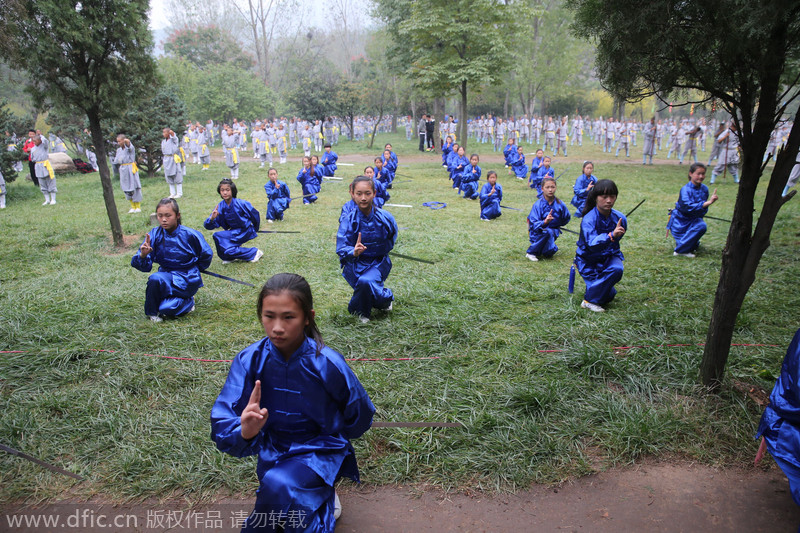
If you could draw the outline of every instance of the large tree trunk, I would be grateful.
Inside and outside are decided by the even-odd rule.
[[[97,150],[97,160],[104,201],[111,228],[114,246],[121,247],[124,245],[122,229],[114,198],[113,190],[110,177],[106,147],[98,114],[90,111],[87,116],[89,123],[89,127],[93,142]]]
[[[800,110],[798,110],[787,144],[778,157],[770,179],[756,228],[752,231],[755,192],[762,172],[761,160],[774,124],[771,117],[756,115],[756,122],[751,134],[742,136],[743,166],[736,203],[726,245],[723,251],[720,275],[701,365],[701,382],[714,391],[718,390],[723,378],[737,317],[747,293],[755,279],[755,274],[760,260],[770,243],[769,236],[778,212],[784,203],[794,196],[794,191],[786,197],[780,197],[795,161],[795,156],[800,148]],[[776,88],[762,86],[759,109],[765,110],[764,115],[772,114],[768,110],[775,109],[776,99],[768,97],[771,89],[773,95],[777,94]],[[750,131],[750,117],[745,115],[742,120],[744,132]]]
[[[435,144],[435,139],[440,138],[441,134],[439,126],[440,121],[442,117],[443,107],[440,103],[440,98],[434,98],[434,109],[433,113],[434,119],[434,134],[433,132],[434,146]],[[441,149],[441,142],[440,147]]]
[[[458,136],[460,141],[460,146],[464,147],[466,152],[467,146],[467,83],[464,79],[461,84],[460,93],[461,94],[459,123],[458,128],[459,132]]]

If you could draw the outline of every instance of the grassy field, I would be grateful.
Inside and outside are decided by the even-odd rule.
[[[302,273],[312,285],[319,324],[326,342],[349,358],[420,358],[351,364],[377,406],[376,421],[461,421],[464,429],[374,429],[355,443],[364,483],[422,482],[448,489],[515,489],[536,482],[553,482],[649,456],[687,458],[711,465],[747,465],[755,452],[754,435],[761,409],[746,393],[750,386],[770,391],[788,343],[798,324],[798,201],[792,201],[781,211],[768,249],[738,320],[734,343],[778,345],[733,348],[722,394],[707,397],[696,384],[700,359],[727,230],[725,223],[711,221],[696,260],[672,256],[672,241],[665,238],[666,213],[686,179],[687,166],[624,164],[588,145],[554,161],[557,175],[567,167],[558,195],[568,203],[583,159],[595,158],[595,175],[616,180],[621,192],[616,206],[625,213],[645,197],[648,201],[633,214],[622,247],[627,260],[617,299],[603,315],[579,309],[583,286],[578,278],[575,295],[567,294],[567,279],[576,237],[565,233],[558,241],[561,250],[552,260],[533,263],[524,258],[528,242],[525,219],[535,195],[521,182],[505,175],[500,156],[479,144],[483,170],[499,170],[505,205],[519,208],[490,223],[480,221],[478,203],[456,197],[436,155],[422,154],[401,135],[382,135],[371,152],[363,142],[337,146],[342,161],[363,161],[390,140],[400,158],[400,173],[414,178],[393,188],[391,203],[413,204],[414,208],[391,208],[402,229],[395,251],[436,261],[434,266],[397,259],[387,285],[396,292],[395,308],[364,325],[346,312],[351,289],[341,276],[334,250],[339,209],[348,198],[345,182],[325,183],[317,205],[305,207],[294,201],[284,221],[265,229],[300,230],[300,234],[260,235],[256,243],[266,254],[259,263],[222,265],[216,256],[210,269],[259,285],[276,272]],[[0,350],[23,352],[0,354],[0,442],[68,469],[87,479],[79,483],[12,456],[0,453],[0,501],[51,499],[68,491],[80,497],[102,494],[113,499],[180,496],[195,501],[230,492],[250,494],[256,489],[255,461],[230,458],[217,451],[210,439],[209,410],[227,374],[227,363],[174,360],[145,355],[225,360],[264,335],[254,314],[257,290],[209,277],[196,297],[197,310],[185,318],[154,325],[142,315],[146,275],[128,266],[150,223],[147,215],[168,191],[163,177],[144,180],[145,213],[129,216],[121,191],[116,197],[129,248],[113,249],[97,174],[58,177],[58,205],[41,207],[41,194],[24,178],[8,185],[8,208],[0,212]],[[216,183],[229,172],[216,161],[208,173],[191,164],[180,203],[185,225],[199,229],[217,201]],[[266,174],[245,151],[238,194],[264,212]],[[729,176],[710,214],[729,219],[737,191]],[[297,196],[297,154],[279,172]],[[447,208],[433,211],[420,205],[431,200],[447,202]],[[340,175],[353,176],[365,165],[341,168]]]

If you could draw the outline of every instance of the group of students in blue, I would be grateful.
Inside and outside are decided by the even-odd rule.
[[[453,188],[466,199],[480,200],[480,219],[486,221],[494,220],[502,215],[500,203],[503,196],[502,186],[497,182],[498,175],[495,171],[487,172],[486,183],[481,185],[482,168],[478,165],[480,160],[478,154],[473,154],[467,159],[464,147],[453,141],[449,135],[443,143],[442,152],[443,167],[447,169]]]
[[[341,507],[333,487],[342,476],[358,481],[358,470],[351,440],[360,436],[370,427],[375,407],[340,353],[325,346],[316,325],[310,286],[297,274],[278,274],[266,282],[257,299],[257,315],[267,336],[238,353],[211,414],[212,437],[220,450],[238,457],[257,455],[259,487],[255,505],[242,530],[333,531]],[[393,215],[383,209],[398,161],[390,146],[349,187],[351,199],[342,207],[335,241],[343,277],[354,290],[347,310],[368,323],[374,310],[391,311],[395,294],[384,285],[392,269],[391,255],[399,232]],[[145,273],[157,262],[160,270],[148,277],[144,313],[153,321],[184,315],[194,310],[194,296],[203,284],[201,274],[211,263],[213,252],[201,233],[182,225],[177,200],[165,197],[157,205],[158,226],[149,231],[130,264]],[[614,298],[624,270],[620,244],[628,229],[626,216],[614,208],[619,192],[614,181],[594,177],[594,165],[587,160],[575,183],[571,202],[581,223],[573,265],[586,284],[581,307],[600,313]],[[259,261],[261,250],[241,246],[258,235],[260,216],[250,203],[237,198],[236,184],[226,178],[216,187],[221,200],[204,223],[205,229],[222,229],[212,235],[217,253],[223,261]],[[525,256],[533,261],[552,257],[558,250],[556,241],[572,217],[569,207],[556,196],[557,180],[539,152],[529,181],[540,194],[527,217],[530,245]],[[675,255],[692,257],[706,229],[703,217],[718,197],[703,184],[706,168],[700,162],[692,165],[667,226],[675,239]],[[800,466],[779,447],[779,418],[800,412],[800,407],[787,408],[786,391],[793,385],[779,382],[773,392],[775,408],[765,413],[759,433],[765,437],[763,444],[788,472],[794,498],[800,502]],[[465,161],[463,149],[452,143],[445,166],[465,197],[472,198],[482,174],[477,155]],[[278,169],[270,168],[265,189],[268,199],[267,220],[281,220],[291,198],[287,184],[278,179]],[[499,217],[503,191],[495,171],[490,171],[478,194],[483,221]],[[796,378],[800,350],[797,335],[783,366],[788,380]],[[305,176],[333,175],[336,159],[335,153],[319,170],[304,158]],[[267,517],[277,514],[285,520],[268,523]]]

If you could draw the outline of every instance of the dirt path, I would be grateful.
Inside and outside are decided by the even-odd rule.
[[[338,533],[401,532],[495,532],[564,531],[616,532],[623,531],[650,532],[796,532],[800,522],[800,509],[792,501],[786,480],[776,466],[769,470],[736,468],[721,470],[690,464],[654,463],[612,470],[565,483],[558,487],[540,486],[511,495],[447,494],[417,486],[345,486],[338,488],[344,511],[336,529]],[[158,533],[170,531],[225,532],[239,531],[235,522],[250,511],[254,498],[222,499],[213,504],[200,505],[188,510],[185,502],[174,501],[164,502],[152,501],[114,506],[109,504],[65,502],[34,508],[4,505],[0,514],[0,531],[26,532],[43,531],[121,531]],[[9,520],[22,515],[58,515],[62,525],[70,520],[78,527],[11,527]],[[122,516],[131,527],[96,527],[102,516],[103,524]],[[138,525],[134,528],[130,516],[134,515]]]

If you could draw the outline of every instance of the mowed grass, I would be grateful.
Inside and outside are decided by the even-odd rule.
[[[722,393],[708,397],[696,383],[709,317],[728,225],[712,220],[696,260],[672,257],[673,242],[665,238],[666,213],[686,180],[687,164],[636,165],[639,147],[628,165],[587,144],[554,161],[557,176],[566,169],[557,194],[568,204],[583,159],[595,158],[595,175],[616,180],[621,192],[616,206],[625,213],[643,198],[648,200],[632,215],[622,247],[627,260],[617,299],[603,315],[579,309],[584,284],[578,279],[574,296],[566,292],[576,237],[564,233],[554,259],[531,264],[524,256],[528,241],[525,218],[535,195],[502,168],[502,158],[485,145],[470,144],[481,153],[483,171],[498,170],[506,205],[519,208],[490,223],[479,221],[479,203],[457,198],[436,155],[421,153],[401,135],[380,135],[372,152],[362,143],[342,143],[337,149],[343,162],[364,161],[390,140],[400,156],[400,174],[390,202],[415,206],[391,209],[401,229],[395,251],[436,261],[430,266],[397,258],[387,284],[396,294],[395,308],[364,325],[346,312],[351,290],[340,274],[334,243],[340,207],[348,198],[346,182],[325,183],[317,205],[306,207],[294,201],[283,222],[263,227],[302,233],[260,235],[255,243],[266,252],[261,262],[223,265],[216,256],[209,269],[259,285],[275,273],[289,271],[305,275],[313,289],[318,320],[326,342],[347,357],[399,360],[350,363],[377,406],[376,421],[460,421],[464,429],[373,429],[355,443],[364,483],[421,482],[449,489],[513,490],[535,482],[554,482],[649,456],[682,457],[714,465],[745,465],[757,448],[752,439],[761,410],[741,386],[770,389],[798,321],[798,201],[792,201],[780,212],[769,247],[738,320],[734,343],[778,345],[733,348]],[[227,374],[228,364],[156,358],[144,354],[201,359],[228,359],[264,334],[255,316],[256,290],[208,276],[196,298],[197,310],[186,317],[154,325],[142,316],[146,275],[128,266],[149,225],[148,214],[168,191],[162,177],[144,180],[144,214],[131,216],[117,185],[117,205],[130,246],[121,251],[112,248],[98,175],[59,176],[58,206],[41,207],[41,193],[23,179],[8,185],[9,207],[0,212],[0,350],[24,352],[0,354],[0,442],[84,476],[80,483],[8,454],[0,454],[0,501],[53,499],[68,491],[84,498],[98,493],[114,499],[179,496],[195,502],[228,493],[251,494],[257,486],[254,458],[238,460],[218,452],[210,439],[209,412]],[[230,173],[216,160],[208,173],[191,164],[180,203],[184,223],[198,230],[217,202],[216,183]],[[266,172],[244,152],[238,194],[264,212]],[[720,198],[710,214],[729,219],[737,190],[729,177],[718,186]],[[297,153],[278,172],[299,196]],[[446,201],[447,208],[433,211],[421,206],[426,201]],[[339,174],[351,178],[363,165],[342,166]]]

